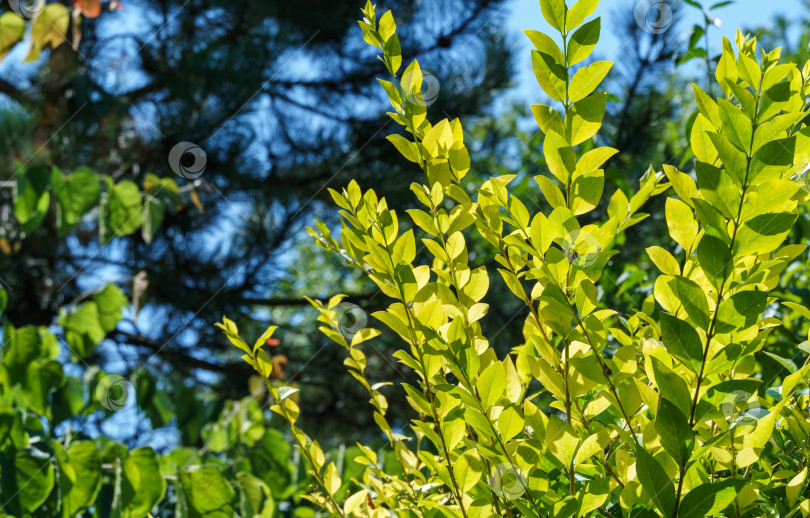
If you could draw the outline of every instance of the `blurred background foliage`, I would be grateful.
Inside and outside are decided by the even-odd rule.
[[[308,403],[300,426],[333,447],[374,438],[375,428],[364,391],[344,372],[343,354],[316,330],[316,314],[304,297],[326,298],[342,291],[363,310],[360,322],[386,302],[373,285],[346,270],[334,257],[316,248],[304,230],[330,201],[326,187],[340,188],[353,179],[387,197],[391,206],[405,209],[411,202],[410,183],[417,173],[383,137],[395,130],[385,112],[390,109],[375,79],[384,71],[362,40],[355,22],[360,3],[340,0],[263,1],[259,0],[127,0],[120,11],[82,19],[79,47],[63,44],[27,64],[22,43],[0,65],[0,280],[6,296],[4,341],[25,325],[52,330],[62,352],[48,359],[58,361],[64,380],[45,396],[59,416],[52,437],[110,438],[129,447],[151,446],[170,459],[200,448],[236,472],[249,472],[265,481],[278,501],[291,498],[300,479],[268,414],[259,383],[212,325],[224,315],[235,316],[244,336],[259,337],[270,322],[281,327],[266,348],[276,361],[275,382],[297,386]],[[428,112],[463,120],[475,176],[518,173],[523,201],[544,207],[545,202],[531,178],[544,168],[542,140],[527,105],[543,99],[525,99],[516,83],[515,57],[521,36],[505,30],[509,3],[498,0],[389,0],[379,7],[396,11],[403,56],[417,59],[431,75],[436,97]],[[599,143],[622,151],[609,164],[606,191],[630,188],[649,169],[668,163],[692,170],[687,137],[694,117],[691,82],[704,86],[720,44],[714,17],[739,6],[720,5],[700,15],[705,23],[687,24],[683,13],[703,7],[691,1],[675,2],[671,25],[663,32],[642,30],[635,13],[636,2],[618,2],[603,24],[628,37],[607,84],[611,102]],[[18,172],[55,167],[69,174],[86,167],[117,184],[130,181],[149,195],[149,173],[176,186],[175,210],[167,210],[155,235],[132,232],[106,243],[104,209],[88,210],[69,232],[60,232],[60,216],[52,206],[35,229],[24,228],[14,213]],[[607,268],[599,297],[619,301],[627,313],[641,306],[652,291],[646,247],[665,231],[662,197],[644,210],[652,215],[639,226]],[[471,243],[471,263],[493,268],[484,333],[502,353],[520,341],[521,304],[504,288],[485,241]],[[87,355],[75,355],[63,320],[108,283],[116,285],[125,299],[117,325],[102,331]],[[801,11],[750,28],[766,48],[783,46],[783,58],[803,62],[810,57],[810,3]],[[132,385],[131,403],[117,413],[99,406],[90,387],[105,372],[119,373]],[[194,142],[206,153],[206,171],[194,181],[174,176],[167,157],[179,142]],[[391,358],[398,340],[389,335],[368,352],[373,382],[409,378]],[[771,336],[771,353],[790,360],[807,334],[796,315],[783,315],[786,327]],[[809,268],[805,257],[791,268],[780,291],[784,297],[810,305]],[[256,428],[234,446],[228,428],[246,411]],[[410,416],[403,398],[392,396],[391,417],[405,427]],[[810,239],[810,217],[805,211],[790,240],[805,243]],[[763,358],[763,377],[779,376],[786,364],[778,358]]]

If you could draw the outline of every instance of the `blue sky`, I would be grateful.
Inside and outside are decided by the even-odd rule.
[[[721,26],[711,32],[711,46],[714,52],[719,51],[722,34],[732,40],[737,29],[761,25],[771,20],[778,14],[790,16],[806,15],[808,11],[803,8],[800,0],[736,0],[734,4],[717,10],[713,13],[721,18]],[[531,29],[551,34],[555,32],[543,19],[538,0],[512,0],[508,5],[507,27],[510,32],[519,36],[518,40],[520,47],[516,64],[519,74],[518,95],[523,98],[530,97],[534,100],[542,94],[533,76],[529,51],[533,48],[528,39],[522,35],[522,30]],[[611,32],[611,21],[617,9],[630,5],[636,5],[640,0],[601,0],[594,15],[602,17],[602,35],[597,50],[601,59],[618,60],[627,39]],[[688,32],[695,23],[702,23],[701,15],[697,10],[683,4],[683,11],[688,14],[680,26],[688,38]],[[698,0],[705,5],[710,5],[720,0]],[[573,0],[568,0],[568,5],[572,5]]]

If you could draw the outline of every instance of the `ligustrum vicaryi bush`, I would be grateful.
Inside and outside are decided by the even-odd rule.
[[[781,381],[760,378],[757,357],[779,320],[780,299],[771,293],[790,264],[804,259],[804,245],[784,244],[807,193],[803,178],[810,159],[810,129],[805,124],[810,65],[779,64],[780,51],[757,50],[756,40],[737,33],[736,52],[726,39],[715,75],[724,96],[715,100],[695,85],[698,114],[690,132],[694,171],[682,172],[671,166],[644,174],[636,193],[612,192],[605,210],[597,211],[605,184],[602,166],[617,150],[593,145],[606,109],[606,94],[595,91],[612,66],[604,60],[583,65],[599,39],[600,19],[587,21],[598,1],[580,0],[569,8],[562,0],[540,0],[543,15],[563,42],[531,30],[533,68],[540,86],[559,106],[533,105],[532,110],[544,137],[547,171],[534,178],[551,210],[547,215],[509,192],[513,175],[491,177],[470,191],[464,178],[471,166],[460,120],[429,122],[421,92],[422,73],[416,60],[404,69],[393,14],[378,16],[369,2],[360,23],[365,41],[378,48],[391,80],[380,81],[392,104],[391,118],[406,131],[388,138],[424,175],[410,187],[422,207],[406,211],[416,230],[400,231],[401,214],[355,182],[332,195],[344,222],[338,240],[322,222],[312,231],[321,246],[342,255],[350,266],[362,270],[393,303],[372,316],[402,338],[405,347],[394,355],[418,375],[419,386],[403,385],[416,416],[408,429],[394,429],[386,419],[387,401],[380,384],[369,385],[362,344],[381,333],[370,326],[352,335],[341,332],[336,309],[342,297],[316,303],[324,333],[347,350],[347,370],[368,390],[378,424],[399,464],[385,471],[375,451],[363,446],[361,474],[342,477],[318,444],[294,425],[300,409],[288,388],[266,381],[277,412],[288,420],[299,449],[310,465],[314,488],[308,498],[332,516],[465,517],[604,517],[810,516],[808,493],[808,362],[784,362],[788,369]],[[597,287],[605,265],[617,251],[617,237],[647,216],[639,211],[649,199],[671,189],[664,208],[670,236],[646,250],[659,271],[641,312],[622,316],[611,309],[611,296]],[[497,357],[480,325],[489,307],[482,301],[491,283],[485,267],[470,268],[466,244],[476,232],[492,246],[505,284],[526,306],[523,337],[504,358]],[[272,366],[259,341],[250,348],[227,318],[221,326],[265,380]],[[433,256],[431,264],[414,264],[420,247]]]

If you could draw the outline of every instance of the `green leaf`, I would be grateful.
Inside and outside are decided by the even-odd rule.
[[[727,414],[731,413],[738,401],[746,401],[751,395],[756,393],[758,387],[762,382],[755,379],[741,379],[724,381],[711,386],[699,402],[695,414],[695,418],[696,422],[702,422],[711,419],[725,419]]]
[[[141,205],[142,204],[141,195],[137,185],[133,182],[126,180],[113,186],[108,195],[107,206],[110,231],[117,236],[125,236],[133,233],[141,226],[143,217]]]
[[[87,511],[94,503],[101,486],[101,476],[102,470],[101,455],[93,442],[85,441],[83,442],[73,442],[67,450],[61,445],[54,442],[59,470],[59,486],[62,502],[62,515],[67,518]]]
[[[608,147],[597,147],[583,154],[577,163],[575,174],[583,173],[599,169],[603,164],[618,152],[616,149]]]
[[[579,0],[569,9],[566,18],[566,31],[569,32],[583,23],[584,19],[593,14],[598,4],[598,0]]]
[[[715,129],[719,127],[721,123],[718,105],[709,95],[696,84],[692,84],[696,102],[700,112],[705,118],[711,122]],[[695,27],[701,31],[704,30],[699,27]]]
[[[545,135],[552,131],[561,135],[565,135],[565,127],[559,114],[552,107],[545,105],[531,105],[532,112],[538,125]]]
[[[725,99],[718,100],[719,112],[719,116],[724,125],[724,132],[731,142],[740,150],[746,153],[750,152],[752,143],[752,121],[745,115],[741,109]]]
[[[142,239],[148,244],[152,242],[155,234],[161,226],[164,218],[166,206],[163,200],[155,196],[147,195],[145,199],[143,210]]]
[[[14,479],[18,493],[14,493],[21,503],[22,507],[30,512],[36,511],[45,503],[54,487],[55,478],[49,455],[36,449],[28,448],[17,452],[13,460],[14,470]],[[3,475],[4,479],[9,475]]]
[[[240,511],[241,516],[255,516],[261,518],[271,518],[274,516],[275,504],[272,493],[267,485],[259,478],[247,472],[238,472],[237,476],[242,496],[240,504]]]
[[[225,518],[233,515],[227,512],[235,502],[236,493],[218,467],[211,464],[207,464],[192,469],[181,474],[183,488],[190,510],[196,511],[200,516]]]
[[[98,308],[99,314],[99,322],[102,329],[106,333],[114,330],[121,319],[123,310],[129,307],[129,301],[122,291],[115,284],[108,284],[104,289],[93,296]]]
[[[697,161],[695,165],[696,169],[697,184],[700,190],[701,196],[716,209],[727,219],[732,219],[737,217],[740,205],[740,190],[734,183],[730,175],[726,174],[720,169],[712,165],[703,162]]]
[[[569,95],[570,101],[575,102],[583,99],[595,90],[610,70],[613,63],[608,61],[597,61],[588,66],[580,68],[571,80],[569,88]]]
[[[396,24],[394,20],[392,12],[389,10],[380,17],[379,24],[379,31],[378,31],[383,42],[387,42],[395,33],[396,29]]]
[[[703,114],[698,114],[692,126],[690,141],[692,151],[698,160],[707,163],[714,163],[717,158],[717,151],[710,137],[710,133],[716,129],[713,125]]]
[[[561,191],[551,178],[540,175],[534,177],[547,201],[552,208],[563,207],[566,205],[565,198]]]
[[[765,180],[772,179],[779,179],[791,166],[794,160],[796,149],[796,136],[780,139],[770,141],[760,147],[754,154],[750,169],[749,180],[756,180],[756,183],[760,183]]]
[[[545,437],[545,443],[548,449],[563,465],[568,466],[573,462],[579,444],[579,440],[574,429],[564,421],[556,416],[551,416],[548,421]]]
[[[681,274],[680,265],[672,254],[663,248],[657,246],[653,246],[646,249],[647,254],[653,262],[664,275],[676,276]]]
[[[532,43],[539,52],[551,56],[557,64],[564,65],[564,57],[561,50],[551,37],[539,31],[527,30],[523,32],[528,36]]]
[[[42,343],[39,332],[36,328],[28,326],[15,330],[4,329],[4,334],[3,355],[2,359],[4,365],[8,368],[10,380],[12,384],[23,381],[26,367],[36,359],[43,357],[43,350]]]
[[[782,398],[787,398],[800,383],[807,384],[807,373],[810,372],[810,364],[808,364],[789,375],[784,378],[781,392]],[[2,439],[0,439],[0,444],[2,444]],[[2,437],[1,433],[0,437]]]
[[[183,202],[180,195],[179,188],[174,178],[161,178],[151,173],[146,175],[143,184],[145,194],[153,196],[162,201],[166,207],[176,210],[180,210],[183,206]]]
[[[733,266],[733,260],[731,252],[726,244],[720,239],[709,234],[705,234],[698,245],[696,250],[699,263],[701,268],[709,280],[716,289],[720,290]]]
[[[544,254],[548,250],[551,245],[553,235],[548,231],[548,220],[542,212],[538,212],[532,220],[530,228],[530,234],[531,242],[535,248]],[[552,181],[545,177],[539,176],[534,178],[543,188],[540,178],[544,178],[550,182]]]
[[[782,410],[790,399],[783,399],[770,408],[770,413],[757,421],[754,431],[745,435],[743,444],[747,448],[752,448],[761,449],[767,444],[774,431],[776,420],[780,415]]]
[[[792,360],[788,359],[767,351],[761,351],[766,355],[778,363],[789,372],[792,374],[797,372],[798,368]]]
[[[24,397],[30,408],[34,412],[40,415],[50,418],[50,397],[64,381],[64,375],[60,363],[50,359],[40,358],[26,366],[26,377],[24,385]]]
[[[602,196],[604,185],[604,174],[602,170],[598,170],[582,174],[574,179],[571,186],[571,211],[575,216],[587,213],[596,208]]]
[[[482,405],[486,408],[493,406],[500,398],[506,387],[506,377],[503,365],[499,362],[495,362],[490,365],[480,374],[476,383],[481,401]]]
[[[775,214],[762,214],[747,221],[739,228],[734,246],[734,254],[742,256],[764,254],[775,251],[784,241],[797,218],[797,214],[785,213],[777,213]]]
[[[601,127],[606,108],[606,94],[599,92],[573,104],[572,109],[569,113],[566,119],[566,136],[571,145],[577,145],[593,137]]]
[[[566,140],[559,134],[552,132],[546,135],[544,142],[544,151],[548,167],[551,173],[562,183],[566,186],[576,168],[576,153]]]
[[[731,505],[744,484],[745,480],[733,479],[727,479],[712,483],[705,483],[696,487],[683,497],[679,507],[678,518],[700,518],[716,516]]]
[[[392,261],[396,264],[409,265],[414,260],[416,251],[415,246],[415,238],[412,230],[409,231],[401,235],[394,244],[391,257]],[[462,236],[461,232],[456,232],[450,235],[452,236]],[[448,247],[452,241],[448,238]],[[464,245],[463,239],[460,244]]]
[[[439,234],[438,230],[435,225],[432,216],[422,210],[416,209],[410,209],[406,211],[413,221],[418,226],[430,235],[435,236]]]
[[[685,415],[690,414],[692,401],[689,389],[683,378],[654,356],[650,356],[655,381],[663,398],[670,401]]]
[[[395,34],[388,39],[384,46],[384,52],[389,58],[391,65],[391,69],[393,73],[397,72],[401,66],[402,60],[402,56],[401,47],[398,36]],[[414,117],[414,123],[417,127],[424,119],[425,109],[425,103],[423,94],[420,92],[413,98],[418,108],[413,112],[421,114],[421,118]]]
[[[709,309],[706,295],[702,287],[690,279],[682,276],[676,276],[674,286],[674,294],[691,320],[704,330],[708,329],[709,323]]]
[[[57,202],[60,216],[59,233],[63,235],[76,225],[82,217],[97,205],[101,190],[101,186],[98,173],[88,168],[78,169],[68,176],[63,175],[55,166],[51,172],[51,183],[53,192]]]
[[[686,203],[680,200],[673,198],[668,198],[666,201],[665,211],[668,229],[671,237],[677,243],[687,252],[691,251],[698,233],[699,227],[692,211]]]
[[[52,419],[54,424],[59,424],[76,416],[85,408],[85,386],[81,379],[70,376],[66,376],[63,383],[53,394],[51,400],[51,410],[53,415]]]
[[[733,90],[732,85],[736,85],[736,81],[738,76],[735,58],[732,52],[729,53],[723,52],[716,68],[715,77],[726,95],[731,95]]]
[[[539,84],[546,94],[555,100],[562,102],[565,98],[566,83],[568,76],[568,72],[562,65],[558,64],[552,56],[535,50],[531,51],[533,69],[536,78]]]
[[[67,40],[70,19],[70,15],[65,5],[58,3],[48,3],[38,15],[34,21],[31,28],[32,42],[31,50],[25,59],[26,62],[31,62],[38,59],[43,49],[48,47],[55,48]]]
[[[28,234],[37,229],[44,221],[50,205],[50,194],[47,190],[50,182],[50,176],[47,170],[41,167],[36,167],[29,170],[21,169],[17,174],[14,192],[14,213],[21,226],[24,233]]]
[[[730,236],[728,236],[727,228],[728,224],[720,212],[705,200],[698,198],[692,199],[699,222],[704,228],[706,233],[720,239],[725,243],[730,243]]]
[[[674,404],[667,400],[662,400],[654,422],[655,429],[659,436],[662,447],[675,461],[678,466],[685,466],[693,451],[695,444],[695,433],[689,425],[686,417]]]
[[[741,222],[744,222],[757,216],[768,213],[791,212],[796,205],[796,194],[802,187],[798,182],[790,180],[780,180],[773,179],[764,181],[758,185],[755,191],[747,196],[741,212]]]
[[[663,312],[660,317],[661,324],[662,339],[667,350],[684,365],[692,371],[697,374],[703,359],[703,346],[700,337],[693,327],[686,322],[678,318]]]
[[[639,446],[636,446],[636,464],[638,477],[646,495],[653,503],[658,510],[665,516],[672,516],[674,513],[676,500],[675,489],[671,480],[664,469],[646,450]]]
[[[25,36],[25,19],[11,11],[5,11],[0,17],[0,60],[2,60],[13,48],[18,42],[22,41]]]
[[[397,149],[403,157],[412,162],[418,163],[421,157],[417,144],[410,141],[401,135],[393,134],[386,137]]]
[[[561,336],[568,336],[571,330],[575,316],[571,309],[566,297],[559,287],[553,284],[549,284],[545,288],[540,298],[540,313],[543,318],[544,323],[552,328],[555,333]],[[570,247],[574,243],[569,243]]]
[[[497,424],[497,428],[501,436],[502,441],[507,442],[520,434],[524,428],[524,420],[519,410],[514,405],[510,405],[505,407],[498,417]]]
[[[734,178],[738,185],[742,185],[746,175],[747,161],[745,153],[737,148],[722,134],[711,132],[706,132],[714,147],[727,172]]]
[[[762,78],[762,71],[755,59],[743,52],[740,52],[737,63],[737,70],[740,78],[744,80],[754,91],[759,91],[760,85]]]
[[[166,483],[161,474],[157,456],[152,448],[138,448],[131,451],[127,457],[122,461],[122,469],[121,486],[118,504],[122,510],[120,518],[142,518],[163,498],[166,488]]]
[[[565,19],[567,8],[565,4],[565,0],[540,0],[540,4],[543,16],[550,25],[557,30],[562,33],[565,26]]]
[[[791,506],[795,506],[799,497],[801,496],[803,487],[808,473],[808,468],[804,466],[804,469],[792,479],[786,486],[786,494],[788,502]]]
[[[477,484],[481,480],[483,473],[483,465],[477,453],[473,450],[469,450],[457,458],[453,466],[453,472],[461,492],[465,493]]]
[[[80,358],[86,357],[94,351],[96,347],[106,335],[102,325],[97,302],[88,302],[81,305],[76,312],[64,315],[60,320],[60,323],[63,327],[69,349]]]
[[[578,511],[580,516],[586,516],[605,504],[610,497],[610,479],[607,477],[603,477],[588,481],[582,491],[578,491],[577,497],[580,506]]]
[[[597,17],[576,30],[569,41],[567,54],[569,67],[585,59],[591,54],[599,39],[601,28],[601,19]]]
[[[18,418],[18,411],[12,410],[11,408],[4,406],[0,406],[0,447],[4,446],[5,441],[10,435],[15,425]]]

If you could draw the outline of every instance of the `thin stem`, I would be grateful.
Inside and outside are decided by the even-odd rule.
[[[312,468],[312,473],[316,480],[323,490],[325,496],[333,508],[333,512],[342,517],[345,517],[342,507],[337,502],[327,488],[325,482],[319,472],[305,442],[300,439],[299,434],[295,433],[294,421],[288,413],[286,407],[278,401],[278,406],[281,411],[283,416],[290,424],[294,436],[300,447],[300,451],[305,457],[307,461]],[[276,392],[267,378],[263,376],[263,379],[268,389],[269,393],[276,397]],[[254,361],[256,361],[256,356],[251,354]]]
[[[741,195],[737,215],[734,222],[734,227],[731,238],[729,248],[732,257],[729,272],[721,282],[712,319],[707,334],[706,343],[703,351],[702,358],[701,368],[697,378],[696,387],[691,409],[689,422],[691,426],[695,426],[695,415],[711,342],[714,336],[720,305],[723,299],[725,285],[734,268],[734,246],[742,217],[742,211],[748,188],[748,180],[752,158],[754,136],[758,127],[758,108],[761,96],[761,81],[756,93],[754,116],[752,123],[752,133],[749,152],[746,155],[746,169],[741,188]]]

